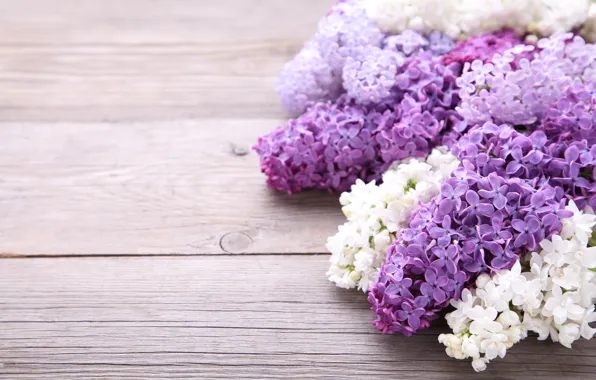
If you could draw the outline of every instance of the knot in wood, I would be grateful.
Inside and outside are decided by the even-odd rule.
[[[233,155],[238,156],[243,156],[247,155],[249,151],[248,148],[244,146],[240,146],[233,143],[231,143],[230,146],[231,151]]]
[[[252,245],[253,241],[251,237],[246,234],[242,232],[232,232],[226,234],[222,236],[219,243],[222,250],[227,253],[240,253],[244,252]]]

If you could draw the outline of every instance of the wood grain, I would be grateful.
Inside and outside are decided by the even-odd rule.
[[[273,82],[284,63],[294,55],[315,30],[317,22],[334,1],[327,0],[280,1],[276,0],[125,0],[55,0],[49,1],[24,0],[0,2],[0,120],[23,121],[78,121],[182,119],[201,117],[228,117],[255,118],[285,116],[273,91]]]
[[[220,257],[27,259],[0,260],[0,329],[2,336],[0,343],[0,377],[4,379],[92,379],[273,378],[308,378],[493,379],[576,379],[592,378],[596,371],[596,349],[591,342],[578,342],[572,352],[559,345],[527,340],[515,347],[505,359],[495,361],[483,375],[476,375],[468,364],[448,358],[437,341],[437,334],[445,330],[438,327],[411,338],[380,335],[370,324],[372,316],[364,294],[337,289],[323,279],[328,259],[324,256],[263,256],[251,257]]]
[[[0,252],[6,256],[21,255],[90,255],[264,253],[301,253],[324,252],[326,237],[334,232],[343,220],[337,196],[319,192],[313,192],[290,197],[267,189],[264,176],[259,172],[258,157],[250,148],[259,136],[278,124],[274,119],[205,119],[193,121],[143,123],[63,124],[32,123],[0,125],[0,150],[3,156],[0,166]]]

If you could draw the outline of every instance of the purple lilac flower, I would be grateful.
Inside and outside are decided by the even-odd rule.
[[[260,139],[255,149],[261,157],[261,170],[267,175],[269,187],[291,193],[310,188],[346,191],[358,178],[365,181],[378,180],[392,162],[410,157],[422,157],[429,153],[435,146],[452,144],[467,127],[454,109],[459,100],[455,83],[458,65],[446,67],[430,53],[408,58],[397,72],[395,85],[389,98],[378,104],[362,105],[343,94],[336,103],[318,103],[297,119],[289,121],[286,127],[278,129]]]
[[[428,50],[429,44],[429,40],[419,33],[412,30],[407,30],[397,35],[392,35],[385,38],[383,42],[384,49],[397,52],[401,52],[407,56],[410,56]]]
[[[274,189],[291,193],[310,188],[345,191],[359,178],[368,181],[379,178],[392,162],[384,161],[380,154],[379,134],[382,127],[378,124],[393,112],[388,106],[364,107],[357,105],[344,95],[335,103],[318,103],[297,119],[290,120],[284,128],[280,128],[261,138],[254,148],[261,157],[261,169],[268,178],[268,185]]]
[[[551,106],[563,98],[569,86],[596,81],[596,45],[588,44],[580,37],[575,37],[571,34],[558,34],[538,42],[538,52],[532,55],[531,61],[525,57],[533,47],[517,47],[503,55],[494,55],[491,65],[482,65],[482,61],[475,61],[472,66],[465,66],[464,71],[458,83],[461,89],[462,104],[458,110],[469,123],[477,123],[491,121],[497,124],[505,123],[518,126],[532,126],[542,121],[552,110]],[[518,65],[512,65],[517,59]]]
[[[590,145],[596,144],[596,114],[594,111],[596,107],[596,88],[593,82],[583,83],[577,82],[569,86],[561,98],[554,103],[545,113],[545,118],[538,128],[544,131],[550,141],[555,142],[565,141],[569,142],[585,140]]]
[[[363,104],[377,102],[386,97],[394,84],[396,66],[402,65],[404,57],[429,51],[436,55],[444,54],[452,49],[455,44],[451,38],[439,32],[431,32],[428,39],[416,32],[407,30],[399,35],[386,37],[372,20],[368,18],[361,2],[350,0],[338,2],[319,24],[317,33],[294,59],[286,64],[275,84],[275,88],[283,107],[293,115],[301,114],[309,107],[318,102],[335,101],[345,90],[355,99]]]
[[[315,45],[311,43],[304,48],[294,59],[287,63],[275,84],[275,88],[280,98],[283,107],[291,114],[299,114],[318,101],[324,101],[335,100],[343,92],[341,76],[336,74],[328,63],[322,58],[318,49]]]
[[[485,63],[490,63],[494,55],[498,53],[501,54],[517,45],[522,44],[522,40],[518,34],[512,30],[505,30],[500,32],[490,33],[486,33],[478,36],[474,36],[466,40],[458,42],[454,48],[448,53],[443,56],[443,64],[449,64],[455,62],[462,64],[466,62],[471,63],[477,59]]]
[[[456,42],[449,36],[438,31],[434,31],[429,34],[428,38],[429,42],[429,50],[435,55],[443,55],[448,53],[454,49]]]
[[[385,99],[391,96],[392,90],[395,85],[398,68],[402,65],[405,58],[402,54],[374,47],[371,47],[362,51],[356,58],[348,57],[343,70],[343,83],[348,96],[360,104],[380,103]]]
[[[550,150],[543,145],[531,143],[535,139],[542,139],[544,132],[538,131],[529,137],[519,133],[509,126],[488,123],[473,129],[463,137],[454,150],[462,164],[442,186],[440,194],[413,214],[409,229],[405,229],[390,247],[378,280],[368,296],[377,317],[374,325],[384,333],[401,333],[410,335],[428,326],[449,303],[451,299],[459,297],[463,288],[471,284],[478,274],[511,267],[522,252],[536,249],[540,241],[560,231],[562,227],[560,218],[571,216],[564,208],[566,201],[564,196],[569,184],[551,185],[547,179],[555,170],[561,173],[564,169],[549,167],[553,160]]]
[[[332,68],[336,74],[341,75],[346,59],[359,53],[362,48],[375,47],[380,47],[385,35],[371,19],[367,15],[363,5],[356,1],[347,1],[334,6],[338,9],[327,16],[327,17],[319,22],[318,30],[312,40],[316,43],[322,56]]]
[[[382,43],[383,49],[395,52],[409,56],[420,54],[426,51],[430,51],[433,55],[442,55],[450,52],[455,46],[455,41],[449,36],[438,31],[433,31],[426,37],[416,31],[410,30],[406,30],[399,34],[387,36]]]
[[[302,113],[310,106],[317,102],[333,101],[339,97],[343,91],[342,84],[342,73],[346,59],[360,53],[363,48],[374,47],[380,47],[384,35],[373,21],[369,19],[361,5],[356,1],[339,1],[319,24],[318,31],[297,56],[284,67],[276,83],[275,87],[282,104],[287,111],[295,115]]]

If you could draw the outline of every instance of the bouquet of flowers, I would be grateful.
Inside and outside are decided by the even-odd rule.
[[[297,117],[260,139],[255,147],[270,188],[291,193],[313,188],[343,193],[340,199],[347,220],[326,243],[332,255],[328,279],[341,287],[366,291],[375,317],[374,324],[382,333],[412,335],[444,315],[453,332],[439,337],[448,355],[458,359],[471,359],[474,370],[483,371],[491,360],[505,356],[506,350],[532,332],[568,347],[578,338],[591,339],[596,332],[589,324],[596,321],[596,182],[596,44],[596,4],[588,0],[418,0],[340,0],[319,24],[317,33],[284,69],[275,85],[283,106]]]

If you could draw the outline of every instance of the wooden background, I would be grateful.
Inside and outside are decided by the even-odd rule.
[[[315,30],[317,20],[328,10],[332,0],[283,1],[279,0],[0,0],[0,379],[194,379],[198,378],[469,379],[596,379],[596,343],[581,341],[570,351],[556,344],[527,340],[512,349],[505,360],[495,361],[483,375],[475,374],[468,363],[448,359],[436,337],[446,329],[440,325],[411,338],[380,335],[371,325],[372,316],[364,294],[337,289],[324,278],[328,263],[323,244],[343,220],[336,196],[315,192],[290,197],[267,190],[251,146],[257,138],[286,119],[272,89],[276,74]]]

